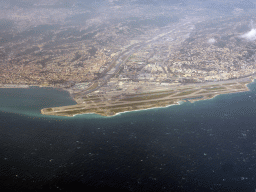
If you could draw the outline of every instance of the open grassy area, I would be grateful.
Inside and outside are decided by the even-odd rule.
[[[220,86],[217,84],[215,84],[213,85],[201,86],[203,88],[210,88],[216,86]]]
[[[53,110],[52,108],[46,108],[45,111],[50,112],[54,111]]]
[[[177,96],[182,96],[189,95],[197,91],[198,90],[192,90],[190,91],[182,92],[176,95],[175,94],[175,98]]]
[[[227,88],[223,87],[215,87],[211,88],[206,89],[208,90],[225,90]]]
[[[251,83],[253,81],[248,81],[244,82],[238,82],[242,85],[245,85]]]
[[[95,97],[91,98],[86,98],[82,100],[86,102],[91,102],[91,101],[95,102],[99,102],[103,99],[99,97]]]
[[[208,94],[210,95],[205,95],[204,98],[207,99],[208,98],[209,99],[214,97],[216,95],[214,94]]]
[[[211,88],[204,90],[203,90],[198,94],[205,93],[210,93],[214,91],[214,92],[218,91],[221,91],[228,90],[224,87],[213,87],[215,88]]]
[[[87,97],[87,99],[91,99],[98,98],[98,96],[94,95],[89,95],[85,97],[82,97],[86,99]]]
[[[96,98],[92,98],[82,99],[85,101],[89,101],[100,100],[100,98],[98,97],[94,97]]]
[[[171,104],[175,103],[174,102],[173,100],[170,100],[166,99],[168,100],[164,100],[153,102],[155,103],[144,102],[128,104],[118,105],[111,106],[97,107],[85,109],[80,108],[76,108],[71,110],[63,111],[57,112],[56,115],[63,115],[63,116],[67,115],[71,115],[89,113],[105,114],[106,116],[106,112],[109,113],[116,113],[125,111],[142,109],[168,105]]]
[[[119,101],[141,101],[146,100],[157,99],[161,98],[174,94],[173,91],[172,93],[158,94],[147,95],[140,97],[138,97],[126,98]]]
[[[85,107],[83,106],[69,107],[62,108],[62,107],[57,110],[59,111],[54,112],[49,110],[45,110],[46,114],[48,112],[53,115],[62,116],[72,116],[78,114],[94,113],[99,114],[104,116],[113,115],[120,112],[138,110],[146,109],[156,107],[165,107],[165,106],[173,104],[177,102],[177,100],[171,99],[163,99],[165,100],[160,100],[153,102],[146,102],[148,101],[136,103],[123,104],[108,106],[105,105],[101,106],[95,106],[91,108],[87,108],[83,109]]]
[[[125,96],[130,97],[145,96],[152,94],[158,94],[167,93],[171,93],[174,91],[172,90],[168,90],[166,91],[162,91],[150,92],[146,92],[139,94],[128,94]]]
[[[71,115],[87,113],[95,113],[99,114],[101,113],[106,115],[106,112],[116,113],[125,111],[142,109],[146,108],[159,107],[168,105],[176,103],[174,102],[176,101],[169,99],[164,99],[166,100],[161,100],[153,102],[144,102],[127,104],[108,106],[96,107],[84,109],[81,109],[84,107],[77,107],[70,109],[65,108],[66,111],[62,111],[56,112],[56,115]]]
[[[204,90],[206,91],[202,91],[197,94],[199,94],[210,93],[218,91],[222,91],[224,90]],[[220,93],[221,93],[222,92],[220,92]]]
[[[182,91],[194,89],[195,88],[187,87],[185,88],[176,89],[179,91]]]
[[[234,85],[238,83],[225,83],[227,84],[222,84],[225,85]]]
[[[195,97],[191,97],[185,98],[183,99],[190,100],[195,100],[203,98],[203,96],[197,96]]]
[[[237,85],[232,87],[234,89],[245,89],[247,88],[243,85]]]
[[[95,94],[84,96],[82,100],[87,103],[74,105],[73,106],[50,108],[43,109],[43,113],[48,114],[64,116],[70,116],[78,114],[94,113],[106,116],[113,115],[120,112],[127,111],[138,110],[156,107],[164,107],[168,105],[175,104],[178,100],[182,100],[182,98],[193,101],[200,100],[209,99],[215,96],[216,94],[229,93],[235,92],[240,90],[242,91],[246,90],[245,84],[252,83],[247,81],[245,82],[235,83],[231,83],[202,86],[203,89],[198,93],[199,89],[195,87],[192,90],[191,87],[186,87],[182,89],[172,90],[167,90],[151,92],[137,93],[125,95],[126,98],[119,100],[120,95],[116,95],[116,99],[110,95],[108,95],[109,100],[105,102],[102,101],[103,97]],[[98,83],[97,82],[91,85],[89,89],[93,89],[97,87]],[[217,91],[219,93],[213,93]],[[152,101],[148,100],[154,100]]]
[[[64,116],[69,115],[73,115],[85,113],[92,113],[96,111],[93,109],[82,109],[80,110],[73,110],[60,112],[56,113],[56,115],[60,115]]]

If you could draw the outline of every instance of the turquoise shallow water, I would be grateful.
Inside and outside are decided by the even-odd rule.
[[[42,108],[59,106],[72,105],[76,104],[76,103],[69,95],[69,93],[60,89],[46,88],[35,87],[31,87],[27,89],[0,89],[0,110],[17,113],[30,115],[32,116],[36,115],[40,115],[40,111]]]
[[[251,91],[247,92],[221,95],[209,100],[200,101],[193,103],[186,102],[179,105],[161,108],[123,113],[113,117],[102,117],[94,114],[80,115],[73,117],[56,117],[41,115],[40,109],[46,107],[75,104],[66,92],[50,88],[41,88],[35,87],[28,89],[0,89],[0,166],[1,186],[21,189],[29,186],[33,189],[43,190],[51,188],[57,190],[68,191],[69,187],[78,186],[102,189],[120,189],[128,191],[228,191],[253,191],[256,187],[255,181],[256,177],[256,152],[255,148],[256,142],[256,82],[249,85]]]

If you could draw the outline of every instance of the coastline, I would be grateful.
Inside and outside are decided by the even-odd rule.
[[[180,104],[184,103],[188,101],[181,100],[179,101],[177,101],[176,104],[172,104],[164,106],[155,107],[151,107],[143,109],[139,109],[135,110],[125,111],[119,112],[115,114],[111,115],[102,115],[95,113],[86,113],[76,114],[72,116],[67,116],[70,117],[74,117],[80,115],[85,115],[90,114],[99,115],[105,117],[114,117],[122,114],[125,113],[140,111],[155,109],[157,109],[166,108],[171,106],[182,105]],[[220,95],[225,95],[223,94],[215,94],[213,97],[209,98],[202,98],[194,100],[189,101],[187,102],[194,103],[200,101],[206,100],[210,100],[215,98],[216,97]],[[247,87],[248,89],[248,90],[236,92],[224,93],[226,94],[235,93],[246,92],[251,90]],[[251,84],[249,83],[247,84],[246,83],[246,87],[249,84]]]
[[[155,107],[142,109],[127,111],[119,112],[113,115],[109,115],[109,116],[107,115],[102,117],[113,117],[123,114],[121,113],[126,113],[139,111],[143,111],[147,110],[156,109],[166,108],[172,106],[180,105],[184,102],[181,101],[179,101],[175,104],[173,104],[161,107]],[[85,115],[89,114],[100,115],[96,113],[83,113],[81,114],[76,114],[72,116],[68,116],[70,117],[74,117],[80,115]]]
[[[138,111],[142,111],[146,110],[157,109],[166,108],[172,106],[180,105],[185,102],[187,102],[187,101],[181,100],[179,102],[178,100],[176,104],[172,104],[165,106],[153,107],[142,109],[134,110],[119,112],[113,115],[102,115],[95,113],[88,113],[76,114],[72,116],[68,116],[70,117],[74,117],[79,115],[83,115],[90,114],[99,115],[105,117],[114,117],[122,114],[125,113],[133,112]],[[205,100],[209,100],[213,99],[218,96],[221,95],[233,93],[237,93],[250,91],[250,90],[247,85],[251,83],[246,83],[248,84],[245,84],[248,89],[248,90],[243,91],[233,92],[221,94],[216,94],[212,97],[210,98],[202,98],[194,100],[189,101],[188,102],[192,103]],[[252,83],[255,79],[251,82]]]
[[[176,102],[178,103],[177,104],[173,104],[161,107],[162,106],[158,107],[155,107],[143,109],[135,110],[121,112],[114,114],[116,115],[106,116],[107,117],[113,117],[119,115],[123,114],[121,113],[126,113],[130,112],[139,111],[147,110],[156,109],[166,108],[172,106],[180,105],[185,102],[187,101],[181,100]],[[188,102],[193,103],[199,101],[214,99],[216,97],[220,95],[225,95],[223,94],[217,94],[213,96],[213,97],[205,99],[204,98],[191,101]],[[246,91],[239,91],[242,92],[246,92],[251,90],[247,87],[248,84],[251,84],[249,83],[245,85],[247,86],[246,87],[249,89]],[[238,92],[230,92],[233,93],[240,93]],[[85,115],[83,114],[76,114],[79,115]],[[229,94],[231,93],[227,93],[225,94]],[[92,113],[90,114],[94,114],[96,113]],[[252,83],[255,79],[251,82]],[[87,114],[89,113],[84,113]]]
[[[183,102],[181,101],[179,101],[175,104],[173,104],[161,107],[155,107],[143,109],[128,111],[121,112],[114,114],[116,115],[108,116],[106,117],[113,117],[119,115],[121,115],[123,113],[133,112],[137,111],[141,111],[154,109],[158,109],[167,108],[171,106],[181,105]]]
[[[32,86],[30,85],[23,85],[9,84],[0,84],[0,88],[28,88]]]
[[[125,103],[126,105],[125,107],[121,108],[118,102],[112,104],[104,105],[101,103],[91,108],[84,104],[80,104],[73,106],[68,106],[51,108],[54,110],[49,112],[45,111],[48,109],[41,109],[41,113],[45,115],[66,116],[73,117],[77,115],[88,114],[97,114],[101,116],[110,117],[116,116],[125,113],[133,111],[139,111],[152,109],[159,108],[163,108],[168,107],[174,105],[178,105],[182,102],[189,102],[193,103],[197,101],[204,100],[212,99],[219,95],[233,93],[243,92],[250,91],[249,87],[247,85],[253,82],[254,78],[250,77],[246,77],[246,78],[230,80],[226,81],[218,82],[208,82],[200,84],[199,89],[198,86],[196,91],[198,95],[195,96],[201,96],[201,98],[193,99],[186,98],[185,96],[181,96],[178,99],[177,96],[185,92],[181,91],[173,96],[169,97],[169,101],[172,101],[172,103],[168,102],[168,101],[161,103],[157,106],[157,104],[151,104],[163,101],[166,101],[162,99],[148,100],[143,101],[145,104],[140,106],[141,102],[130,102],[130,106],[138,104],[137,109],[130,108],[129,104]],[[221,90],[221,89],[215,92],[211,92],[203,94],[199,93],[206,88],[202,88],[207,86],[207,89],[212,86],[218,84],[217,89],[221,88],[223,86],[228,87],[231,89]],[[236,86],[239,85],[240,89],[236,88],[230,87],[234,85]],[[111,109],[114,109],[115,112],[111,112]],[[189,94],[188,97],[192,97]]]
[[[147,110],[159,108],[164,108],[169,107],[175,105],[179,105],[183,102],[188,102],[193,103],[197,101],[204,100],[212,99],[219,95],[232,93],[236,93],[250,91],[248,84],[249,84],[255,81],[255,77],[247,77],[245,78],[225,81],[219,82],[205,82],[207,83],[189,85],[189,87],[194,86],[193,89],[195,93],[184,95],[185,91],[189,92],[185,85],[177,87],[176,94],[172,94],[163,98],[150,100],[145,100],[133,102],[123,102],[107,103],[101,102],[98,104],[95,103],[93,107],[88,106],[88,103],[84,104],[77,100],[71,96],[72,90],[63,88],[50,86],[32,85],[10,85],[12,84],[5,85],[1,84],[0,88],[18,88],[41,87],[49,87],[63,90],[68,92],[70,96],[77,104],[50,108],[45,108],[41,109],[41,114],[45,115],[56,116],[63,116],[74,117],[78,115],[91,114],[96,114],[101,116],[110,117],[116,116],[127,112]],[[237,89],[230,87],[234,85],[234,87],[239,85],[241,89]],[[209,93],[205,93],[204,89],[209,89]],[[222,90],[223,87],[230,88],[228,89]],[[199,98],[193,99],[193,97],[201,97]],[[212,86],[214,86],[213,90],[211,90]],[[74,112],[71,114],[68,112]],[[216,90],[213,92],[215,88]]]
[[[23,88],[38,87],[47,87],[56,88],[58,87],[50,86],[36,85],[32,85],[18,84],[0,84],[0,88]]]

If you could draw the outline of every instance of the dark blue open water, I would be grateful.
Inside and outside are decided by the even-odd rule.
[[[223,95],[218,96],[213,99],[191,103],[186,102],[182,104],[165,108],[124,113],[113,117],[103,117],[91,114],[72,117],[56,117],[44,116],[40,114],[40,109],[45,107],[76,104],[66,92],[56,89],[35,87],[28,89],[0,89],[0,188],[21,191],[25,190],[38,191],[50,190],[77,191],[77,186],[85,189],[116,189],[125,191],[247,191],[254,192],[256,188],[256,82],[249,85],[251,91],[247,92]]]

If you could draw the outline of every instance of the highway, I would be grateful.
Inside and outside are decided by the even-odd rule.
[[[129,47],[118,55],[111,63],[108,68],[103,71],[102,74],[103,76],[93,82],[93,84],[89,88],[85,90],[75,94],[75,98],[79,99],[80,98],[99,89],[108,83],[108,81],[118,73],[122,66],[126,63],[130,56],[136,52],[137,52],[142,48],[148,45],[148,44],[152,44],[156,42],[160,39],[163,38],[171,33],[177,32],[179,28],[179,27],[183,27],[190,23],[186,23],[182,24],[177,24],[176,28],[172,28],[172,30],[168,29],[167,28],[168,31],[163,33],[163,32],[150,39],[143,42],[134,44]],[[91,88],[95,86],[96,85],[97,85],[95,88]],[[176,39],[175,37],[172,41]]]

